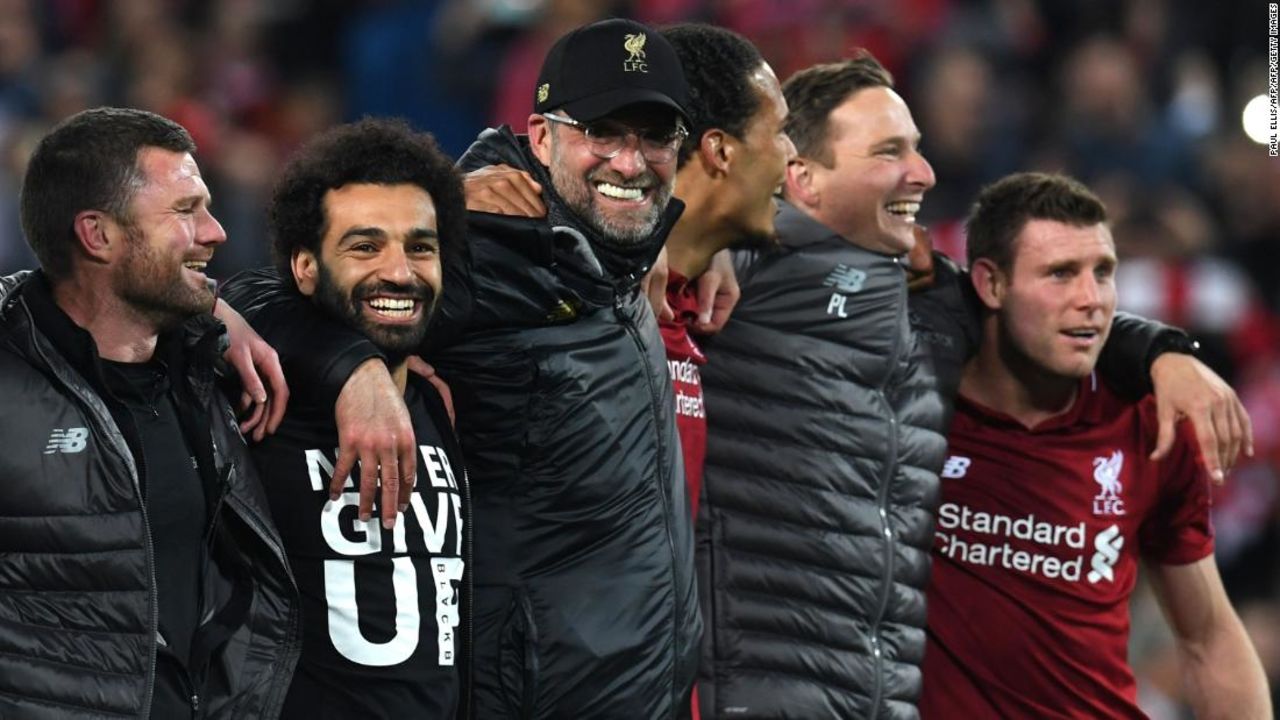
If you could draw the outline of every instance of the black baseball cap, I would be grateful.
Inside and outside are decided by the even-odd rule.
[[[671,107],[687,121],[688,89],[680,61],[675,51],[662,34],[643,24],[625,19],[607,19],[577,28],[558,39],[546,56],[535,87],[535,112],[542,113],[561,108],[576,120],[589,122],[602,118],[627,105],[649,102]]]

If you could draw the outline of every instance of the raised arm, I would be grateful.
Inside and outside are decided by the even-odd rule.
[[[1152,581],[1164,614],[1172,629],[1176,640],[1187,697],[1197,719],[1267,720],[1273,717],[1267,680],[1260,660],[1225,592],[1213,556],[1185,565],[1153,565]]]

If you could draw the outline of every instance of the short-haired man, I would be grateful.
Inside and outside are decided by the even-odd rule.
[[[6,280],[0,308],[0,375],[9,409],[0,422],[7,453],[0,474],[8,499],[0,521],[0,711],[5,718],[151,717],[277,717],[299,648],[296,591],[260,485],[227,403],[216,389],[214,368],[223,329],[208,313],[215,301],[203,269],[226,236],[209,210],[210,197],[193,156],[191,135],[172,121],[138,110],[97,107],[64,120],[39,142],[27,168],[21,199],[22,226],[42,269]]]
[[[795,152],[783,129],[787,108],[776,75],[751,42],[730,30],[703,24],[683,24],[662,31],[679,56],[690,88],[690,136],[681,149],[676,192],[687,208],[666,240],[668,271],[666,299],[674,317],[659,320],[673,385],[692,512],[696,515],[706,443],[706,417],[699,369],[707,360],[693,334],[702,328],[699,318],[703,310],[695,282],[709,268],[716,253],[737,242],[770,242],[774,234],[775,192],[784,179],[787,159]]]
[[[321,403],[305,384],[294,383],[295,397],[277,434],[252,448],[261,475],[269,478],[267,494],[302,596],[303,649],[284,708],[285,718],[417,717],[426,718],[465,717],[467,654],[459,632],[467,618],[468,594],[463,591],[470,532],[463,465],[443,401],[432,384],[408,372],[407,357],[422,344],[441,293],[443,265],[460,257],[466,226],[461,180],[432,138],[393,121],[368,120],[332,129],[306,144],[284,169],[270,204],[271,231],[280,272],[332,322],[356,330],[380,349],[408,409],[421,460],[411,496],[401,498],[400,516],[393,530],[357,518],[358,490],[349,481],[335,498],[330,491],[338,439],[331,406]],[[240,305],[242,287],[233,279],[222,292],[226,301]]]
[[[556,42],[543,64],[526,137],[504,128],[484,132],[459,163],[466,170],[504,163],[528,172],[541,184],[548,217],[535,219],[471,213],[468,240],[471,263],[447,268],[440,317],[422,348],[453,389],[459,433],[470,471],[474,524],[474,714],[478,717],[675,717],[687,713],[700,629],[693,577],[693,541],[669,382],[656,322],[638,285],[679,213],[680,203],[670,202],[678,150],[686,131],[686,86],[677,56],[660,34],[631,20],[606,20],[576,29]],[[399,400],[382,392],[386,371],[371,344],[346,332],[331,347],[347,345],[349,351],[308,358],[305,345],[288,339],[290,331],[330,342],[334,333],[286,298],[249,313],[290,365],[311,362],[311,372],[331,379],[328,396],[372,408],[369,418],[394,409]],[[341,418],[339,434],[364,431]],[[383,504],[383,520],[394,519],[394,508]],[[406,464],[387,459],[384,472]],[[340,455],[337,476],[351,464]]]
[[[950,407],[963,363],[977,343],[976,312],[968,306],[955,266],[939,261],[935,288],[909,300],[902,258],[915,245],[915,214],[935,175],[918,150],[919,132],[885,69],[865,53],[850,60],[808,68],[783,84],[789,111],[787,128],[799,155],[789,166],[779,217],[779,246],[734,253],[743,296],[726,327],[709,346],[704,382],[709,422],[698,559],[707,591],[700,597],[710,637],[700,670],[699,691],[703,717],[914,717],[920,692],[929,558]],[[1145,362],[1166,338],[1159,326],[1131,320],[1113,332],[1112,349],[1127,359],[1129,385],[1145,384]],[[1201,390],[1181,381],[1174,390]]]
[[[1178,641],[1189,698],[1197,717],[1271,718],[1269,695],[1261,663],[1225,593],[1213,558],[1209,478],[1196,460],[1193,439],[1182,433],[1171,455],[1157,463],[1147,457],[1159,430],[1153,398],[1132,402],[1119,398],[1093,371],[1116,308],[1116,254],[1103,203],[1085,187],[1064,176],[1024,173],[1007,177],[982,190],[967,223],[970,276],[984,307],[980,346],[964,372],[951,431],[928,600],[929,628],[921,713],[925,718],[994,717],[1139,718],[1136,684],[1128,662],[1129,600],[1143,559]]]

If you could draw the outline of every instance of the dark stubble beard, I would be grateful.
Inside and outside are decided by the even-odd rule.
[[[629,180],[622,177],[607,167],[607,161],[584,177],[575,174],[566,167],[559,149],[559,140],[553,132],[551,145],[552,157],[549,170],[554,188],[572,212],[604,240],[624,248],[635,247],[648,241],[656,230],[673,193],[674,176],[664,184],[654,171],[647,167],[644,173]],[[630,222],[608,217],[597,205],[593,184],[602,180],[622,187],[637,186],[656,188],[652,204],[639,218],[632,215]]]
[[[170,257],[163,257],[149,245],[141,232],[135,228],[126,226],[125,254],[117,275],[118,295],[136,312],[146,318],[160,330],[167,330],[176,327],[195,315],[212,311],[214,294],[207,286],[192,287],[185,276],[181,260],[174,264]]]
[[[400,285],[383,281],[372,281],[357,285],[348,293],[338,286],[324,264],[318,263],[317,285],[314,300],[323,310],[364,335],[387,356],[388,366],[398,366],[407,356],[418,352],[426,334],[428,326],[437,306],[437,297],[431,285],[421,282]],[[363,314],[364,301],[381,294],[412,299],[423,302],[424,310],[418,323],[411,326],[378,324]]]

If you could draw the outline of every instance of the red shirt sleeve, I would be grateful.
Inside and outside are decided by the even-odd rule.
[[[1214,547],[1214,535],[1210,515],[1212,492],[1209,476],[1200,459],[1190,421],[1179,421],[1174,448],[1162,461],[1150,463],[1157,489],[1156,509],[1142,525],[1140,532],[1141,554],[1148,561],[1169,565],[1189,564],[1212,554]],[[1149,441],[1148,453],[1154,446],[1158,426],[1153,401],[1148,397],[1143,406],[1143,426]]]

